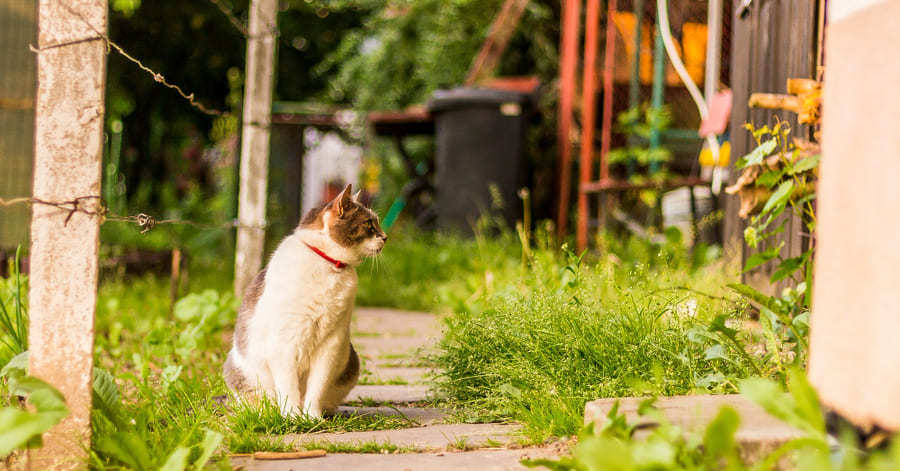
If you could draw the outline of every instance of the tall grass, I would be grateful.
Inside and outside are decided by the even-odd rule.
[[[724,312],[737,311],[740,305],[723,297],[723,286],[732,272],[719,263],[709,264],[702,253],[691,256],[675,241],[660,245],[640,241],[603,239],[601,252],[581,257],[569,251],[536,250],[516,281],[483,300],[483,307],[466,310],[448,316],[446,333],[433,360],[443,370],[437,382],[440,391],[464,407],[483,411],[489,416],[523,421],[531,438],[575,434],[581,427],[585,402],[597,398],[643,395],[675,395],[693,392],[699,380],[715,373],[727,377],[742,374],[736,366],[708,361],[705,344],[692,342],[690,329]]]

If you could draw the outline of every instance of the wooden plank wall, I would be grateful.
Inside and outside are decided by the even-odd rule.
[[[731,122],[732,164],[755,147],[755,142],[749,132],[744,129],[744,124],[749,122],[757,126],[774,123],[775,116],[790,123],[795,136],[807,137],[809,131],[806,126],[799,128],[794,113],[749,109],[747,105],[748,96],[753,92],[786,93],[786,79],[794,77],[814,78],[816,71],[816,63],[818,44],[818,2],[807,0],[753,0],[745,16],[741,16],[741,0],[733,0],[733,12],[731,58],[731,83],[734,96],[734,103]],[[739,201],[736,196],[725,196],[722,206],[725,212],[723,223],[723,240],[726,252],[732,256],[741,255],[744,261],[753,252],[743,244],[743,231],[747,223],[737,217]],[[801,235],[802,223],[791,216],[784,233],[779,235],[776,243],[783,241],[792,257],[801,253],[809,241]],[[770,286],[768,280],[775,267],[769,264],[744,275],[744,281],[767,293],[779,292],[784,286]],[[731,183],[737,178],[737,172],[732,168]]]

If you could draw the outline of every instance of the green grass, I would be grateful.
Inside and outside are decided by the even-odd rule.
[[[717,373],[725,377],[741,373],[733,367],[709,361],[705,354],[708,345],[691,342],[690,329],[720,313],[741,309],[738,303],[719,299],[728,275],[725,269],[698,264],[675,245],[654,246],[635,242],[614,243],[608,239],[604,257],[592,262],[569,254],[565,260],[547,251],[536,253],[517,281],[483,302],[483,308],[448,315],[446,333],[433,360],[439,368],[438,385],[442,393],[464,408],[480,411],[488,417],[521,420],[532,439],[574,434],[582,427],[584,403],[589,400],[608,397],[688,394],[698,389],[697,381]],[[698,295],[697,291],[708,291],[712,296]]]

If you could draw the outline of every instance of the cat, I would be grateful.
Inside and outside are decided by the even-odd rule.
[[[334,200],[308,212],[293,233],[282,241],[264,268],[245,291],[236,322],[233,344],[225,363],[223,373],[228,387],[234,392],[246,395],[264,395],[277,402],[284,416],[302,414],[319,418],[334,412],[357,382],[359,374],[359,358],[350,342],[350,320],[355,301],[357,282],[356,268],[365,257],[379,255],[387,239],[375,213],[359,203],[359,192],[351,197],[352,185],[348,185]]]

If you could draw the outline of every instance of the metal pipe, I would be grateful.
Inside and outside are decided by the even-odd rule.
[[[564,237],[567,231],[569,204],[571,189],[571,134],[573,101],[576,87],[575,77],[576,75],[578,46],[577,42],[580,30],[580,10],[581,0],[563,0],[563,14],[561,28],[559,94],[557,133],[558,147],[558,160],[557,173],[559,177],[559,203],[557,213],[557,234],[560,238]]]
[[[587,245],[587,238],[589,213],[587,195],[581,188],[581,184],[590,182],[593,174],[594,139],[596,116],[596,64],[599,11],[599,0],[587,0],[585,14],[585,29],[584,52],[582,106],[581,120],[582,126],[579,166],[579,187],[577,203],[578,207],[577,242],[578,250],[582,251]]]

